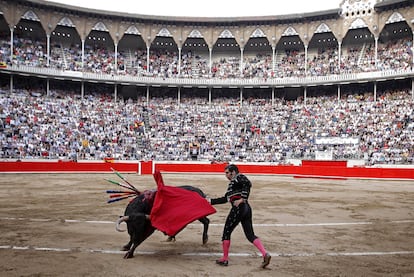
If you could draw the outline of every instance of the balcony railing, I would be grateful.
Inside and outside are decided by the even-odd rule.
[[[142,85],[149,85],[174,86],[179,87],[183,86],[228,87],[295,87],[311,86],[331,84],[344,84],[354,82],[361,82],[378,81],[392,79],[401,79],[414,77],[414,72],[412,69],[408,70],[397,70],[379,71],[360,73],[351,73],[336,75],[320,76],[302,77],[298,78],[294,77],[280,78],[245,78],[232,78],[228,79],[214,78],[183,78],[179,77],[169,78],[155,77],[116,75],[94,73],[74,71],[69,71],[47,68],[34,67],[18,65],[12,65],[5,68],[0,68],[0,72],[12,72],[33,75],[40,75],[44,77],[53,77],[63,78],[69,80],[96,81],[117,84]]]

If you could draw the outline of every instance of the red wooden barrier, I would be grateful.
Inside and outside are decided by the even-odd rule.
[[[223,173],[226,163],[157,163],[152,161],[138,162],[130,162],[114,161],[110,162],[100,161],[83,162],[63,161],[0,161],[0,172],[7,173],[112,173],[111,168],[124,173],[131,173],[152,174],[154,170],[159,170],[163,172],[180,173]],[[344,161],[339,162],[319,161],[304,161],[301,166],[290,165],[248,164],[238,164],[240,171],[247,174],[257,174],[284,175],[303,178],[307,177],[312,178],[333,178],[337,179],[350,178],[366,178],[373,179],[377,178],[398,179],[414,179],[414,167],[408,168],[397,168],[365,167],[361,166],[355,167],[347,167]]]

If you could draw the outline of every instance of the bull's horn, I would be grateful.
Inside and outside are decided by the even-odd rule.
[[[120,226],[121,223],[127,221],[129,218],[129,216],[121,216],[116,222],[116,230],[119,232],[123,232],[127,231],[125,229],[121,229]]]

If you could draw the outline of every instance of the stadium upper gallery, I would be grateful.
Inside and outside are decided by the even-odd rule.
[[[158,16],[103,11],[34,0],[0,0],[0,129],[0,159],[75,159],[96,160],[108,157],[122,160],[233,161],[285,163],[292,159],[362,160],[365,165],[388,164],[412,164],[414,153],[413,37],[414,1],[344,0],[337,9],[290,15],[273,15],[258,17],[205,18]]]

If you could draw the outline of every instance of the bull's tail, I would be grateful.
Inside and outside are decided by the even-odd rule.
[[[121,223],[126,221],[130,218],[127,216],[121,216],[116,222],[116,230],[119,232],[125,232],[126,230],[127,229],[122,229],[120,226]]]

